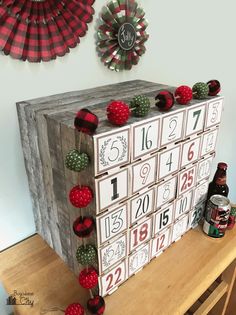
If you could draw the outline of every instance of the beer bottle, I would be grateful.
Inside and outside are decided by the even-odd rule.
[[[219,162],[218,165],[217,169],[212,182],[209,185],[208,191],[207,200],[209,200],[211,196],[216,194],[221,195],[227,197],[229,192],[229,189],[227,184],[226,183],[226,178],[227,164],[223,162]]]

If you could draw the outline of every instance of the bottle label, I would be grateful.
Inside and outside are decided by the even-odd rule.
[[[220,177],[216,179],[216,184],[219,185],[225,185],[226,183],[226,177]]]

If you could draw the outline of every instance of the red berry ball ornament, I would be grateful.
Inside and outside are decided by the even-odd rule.
[[[82,238],[89,237],[94,229],[95,224],[93,218],[91,217],[84,217],[80,216],[74,221],[73,226],[73,230],[74,232],[77,236]]]
[[[92,267],[88,268],[86,268],[81,271],[79,275],[79,279],[78,279],[81,286],[86,289],[91,289],[95,287],[97,285],[98,281],[98,275],[96,270]]]
[[[102,315],[104,313],[105,309],[105,302],[103,298],[101,296],[97,295],[93,298],[89,299],[87,303],[87,307],[90,312],[95,315]]]
[[[97,116],[87,109],[85,108],[83,109],[82,109],[77,113],[74,121],[74,125],[77,130],[85,133],[90,135],[94,133],[98,125],[99,121]]]
[[[72,304],[71,304],[67,307],[65,311],[65,315],[84,315],[84,309],[82,305],[78,303],[74,303]]]
[[[110,122],[115,125],[120,126],[124,125],[128,120],[130,115],[130,111],[129,106],[125,103],[121,101],[113,101],[107,105],[107,117]]]
[[[69,194],[69,198],[71,203],[74,207],[81,208],[88,206],[92,200],[93,196],[92,190],[87,186],[76,186],[72,188]]]
[[[175,94],[176,100],[179,104],[184,105],[188,104],[192,99],[193,97],[192,89],[190,87],[182,85],[176,89]]]
[[[155,98],[157,100],[156,105],[160,111],[166,111],[173,107],[174,103],[174,97],[172,93],[168,91],[164,90],[160,92]]]
[[[221,85],[219,81],[217,80],[211,80],[207,82],[208,88],[209,86],[209,91],[208,95],[211,96],[216,96],[221,90]]]

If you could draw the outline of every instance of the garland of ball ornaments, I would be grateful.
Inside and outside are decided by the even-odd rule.
[[[93,244],[84,241],[89,239],[95,228],[95,220],[90,216],[84,215],[84,209],[92,202],[93,196],[93,192],[90,187],[83,185],[79,181],[78,185],[72,188],[69,193],[69,200],[74,207],[80,209],[80,215],[73,224],[73,230],[76,236],[82,240],[82,244],[78,248],[76,254],[77,261],[84,268],[79,272],[78,281],[82,287],[89,290],[91,298],[87,302],[87,308],[93,315],[102,315],[105,310],[105,301],[101,296],[97,295],[94,296],[91,290],[98,286],[98,271],[93,267],[97,261],[97,251]],[[160,91],[155,98],[157,108],[161,111],[169,111],[176,101],[179,105],[187,105],[193,98],[200,99],[204,99],[210,96],[215,96],[220,92],[221,88],[220,84],[218,80],[212,80],[206,83],[200,82],[195,84],[193,88],[183,85],[179,87],[175,90],[174,94],[167,90]],[[66,167],[70,170],[79,173],[88,167],[90,161],[89,156],[85,153],[80,151],[81,133],[85,133],[91,135],[95,132],[99,122],[98,117],[89,110],[84,108],[77,113],[73,124],[79,133],[79,144],[78,149],[73,149],[66,155],[65,162]],[[115,125],[120,126],[124,125],[128,120],[131,114],[137,117],[145,117],[149,112],[151,107],[149,99],[145,95],[134,96],[129,105],[121,101],[111,101],[107,107],[107,117],[110,122]],[[67,315],[85,315],[85,308],[79,303],[73,303],[68,306],[64,312]]]

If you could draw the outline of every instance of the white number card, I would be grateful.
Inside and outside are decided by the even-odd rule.
[[[98,212],[105,209],[114,204],[128,197],[128,169],[124,169],[118,173],[100,179],[96,181],[96,203],[98,208]]]
[[[193,203],[192,207],[193,206],[194,206],[206,200],[207,198],[208,187],[209,183],[208,181],[209,180],[205,181],[196,187],[198,188],[195,189]]]
[[[174,242],[178,240],[188,229],[188,223],[189,217],[190,216],[186,215],[184,217],[177,221],[176,222],[173,227],[172,238],[172,242]]]
[[[140,190],[148,186],[156,181],[156,172],[157,162],[156,155],[152,157],[135,165],[132,165],[132,193],[138,192]]]
[[[159,208],[166,203],[172,201],[176,196],[177,177],[177,175],[169,180],[165,182],[164,182],[157,186],[157,191],[156,206],[157,210]]]
[[[194,210],[192,210],[189,214],[189,228],[195,228],[199,223],[203,216],[204,211],[205,207],[205,202],[201,203],[196,206],[195,206]]]
[[[175,216],[175,220],[179,218],[180,216],[189,211],[190,211],[192,202],[193,191],[191,190],[184,194],[178,199],[177,199],[176,203]]]
[[[178,174],[178,194],[181,195],[191,189],[195,186],[196,178],[196,166],[192,166],[191,168],[186,169],[182,171]]]
[[[107,269],[111,267],[118,262],[124,258],[127,254],[127,239],[126,235],[121,236],[121,237],[102,248],[99,248],[98,251],[99,265],[100,273],[102,273]]]
[[[218,98],[216,99],[208,102],[208,108],[206,122],[206,128],[209,128],[215,125],[220,123],[223,106],[223,100],[222,98]]]
[[[151,189],[146,192],[131,200],[130,222],[130,225],[132,225],[139,220],[146,216],[154,210],[154,204],[155,196],[154,189]]]
[[[169,245],[170,238],[171,228],[169,228],[164,231],[156,236],[154,237],[156,238],[152,239],[152,247],[151,258],[157,257],[159,255],[166,249]]]
[[[205,159],[198,162],[197,177],[197,183],[198,183],[203,180],[208,178],[210,176],[211,172],[211,168],[213,160],[213,156],[209,156],[211,157]]]
[[[202,104],[202,105],[194,107],[190,107],[188,111],[187,112],[187,116],[186,129],[185,136],[187,137],[189,136],[200,132],[203,131],[205,118],[205,113],[206,103]]]
[[[175,203],[174,202],[170,204],[165,208],[164,209],[157,212],[155,214],[154,219],[155,217],[154,234],[160,233],[159,232],[165,228],[166,228],[173,222],[174,212],[174,207]]]
[[[100,283],[99,288],[99,292],[101,296],[104,296],[108,294],[109,293],[111,293],[116,290],[117,287],[125,281],[127,277],[126,272],[126,264],[124,260],[123,262],[111,270],[106,274],[100,277],[99,280]]]
[[[98,174],[102,173],[112,168],[125,164],[129,162],[129,150],[130,146],[129,139],[129,127],[125,127],[116,132],[106,133],[104,135],[94,136],[95,157],[98,157],[95,161],[95,173]]]
[[[159,149],[159,130],[160,120],[159,118],[155,118],[141,123],[135,124],[133,127],[133,160],[134,160],[144,155],[152,152]]]
[[[150,243],[148,243],[142,247],[137,251],[130,255],[128,261],[129,277],[133,274],[137,272],[139,270],[145,265],[149,262],[149,251]]]
[[[215,129],[215,130],[208,132],[204,134],[203,135],[201,151],[201,157],[205,156],[207,154],[211,153],[215,151],[216,144],[218,132],[218,129]]]
[[[181,164],[181,168],[185,166],[198,160],[199,155],[201,138],[199,137],[197,138],[184,143],[182,146],[182,153]]]
[[[179,170],[180,159],[180,155],[181,147],[179,144],[178,146],[176,146],[172,149],[164,151],[159,154],[159,168],[158,166],[159,173],[158,180],[166,177]]]
[[[148,219],[139,225],[135,226],[134,228],[130,230],[130,252],[132,251],[140,245],[149,240],[151,240],[150,239],[152,235],[152,218],[148,218]]]
[[[182,138],[184,122],[184,111],[180,111],[180,112],[175,113],[165,116],[163,114],[162,125],[161,144],[161,146],[164,146],[170,143],[175,142],[181,139]]]
[[[124,205],[111,211],[105,212],[107,213],[96,218],[97,224],[97,231],[99,243],[102,244],[106,242],[120,233],[124,232],[128,227],[128,222],[127,217],[128,215],[127,204],[124,204]]]

